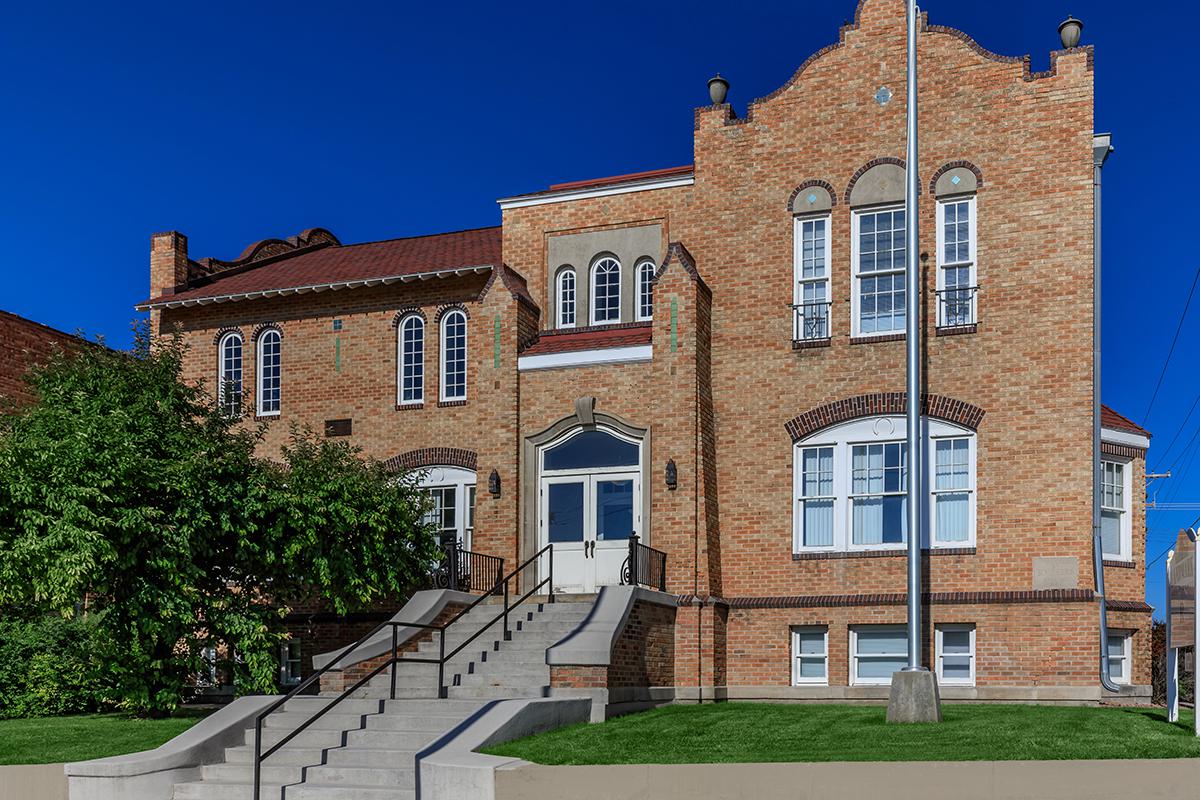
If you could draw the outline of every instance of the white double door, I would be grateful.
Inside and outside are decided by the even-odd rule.
[[[553,576],[556,591],[592,593],[600,586],[620,584],[622,566],[628,554],[629,538],[641,528],[641,488],[639,472],[600,472],[587,474],[546,476],[541,479],[539,529],[541,544],[553,543]]]

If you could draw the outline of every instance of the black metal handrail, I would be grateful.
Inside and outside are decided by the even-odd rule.
[[[438,665],[438,680],[437,697],[447,697],[445,681],[445,664],[499,620],[503,620],[503,637],[506,641],[511,639],[508,621],[509,613],[543,587],[548,586],[548,603],[555,603],[553,576],[553,544],[549,543],[508,573],[500,576],[492,590],[483,594],[441,625],[395,621],[386,621],[346,649],[322,668],[311,674],[287,694],[277,700],[256,716],[253,777],[253,799],[260,800],[262,761],[272,755],[340,703],[387,669],[391,670],[389,698],[395,701],[397,668],[400,663],[426,663]],[[392,631],[391,656],[290,732],[266,751],[262,752],[262,731],[265,718],[293,698],[380,631],[390,626]],[[445,647],[445,633],[448,628],[491,596],[503,592],[503,608],[497,615],[447,655]],[[402,627],[416,628],[427,631],[437,631],[439,638],[439,658],[398,657],[399,631]],[[547,576],[510,604],[509,582],[542,556],[549,556]]]
[[[797,342],[810,341],[823,341],[831,338],[830,318],[832,303],[827,301],[809,302],[791,305],[795,315],[793,341]]]
[[[645,586],[666,592],[666,553],[640,543],[638,535],[634,534],[629,538],[629,554],[622,568],[622,585]]]
[[[499,585],[504,574],[504,558],[460,548],[456,540],[444,546],[444,559],[434,572],[433,581],[434,588],[445,588],[458,591],[493,593]]]
[[[979,287],[975,286],[940,289],[936,291],[938,316],[937,326],[941,328],[949,328],[970,326],[976,323],[976,297]]]

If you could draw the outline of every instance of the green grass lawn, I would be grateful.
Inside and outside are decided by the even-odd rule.
[[[887,725],[884,706],[724,703],[712,705],[675,705],[626,716],[600,724],[583,723],[488,748],[487,753],[554,765],[660,763],[783,762],[942,760],[1029,760],[1200,757],[1200,740],[1192,735],[1192,712],[1183,709],[1179,723],[1169,723],[1162,708],[1051,707],[1026,705],[944,705],[942,724]]]
[[[148,720],[134,718],[123,714],[99,714],[5,720],[0,720],[0,765],[53,763],[79,761],[130,753],[157,747],[190,727],[208,712],[188,710],[166,719]]]

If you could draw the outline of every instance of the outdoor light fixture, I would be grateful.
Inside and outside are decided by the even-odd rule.
[[[1079,44],[1083,23],[1069,14],[1068,18],[1061,23],[1058,28],[1062,45],[1066,49],[1070,49],[1075,48]]]
[[[488,480],[488,492],[494,497],[499,497],[501,493],[500,477],[497,470],[493,469],[490,474]]]
[[[714,105],[719,105],[725,102],[729,86],[729,82],[718,73],[713,78],[709,79],[708,86],[711,100]]]
[[[678,488],[678,476],[676,463],[673,459],[669,459],[665,468],[665,480],[667,488],[672,491]]]

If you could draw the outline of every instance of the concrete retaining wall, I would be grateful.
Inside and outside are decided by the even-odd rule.
[[[55,764],[0,766],[0,800],[67,800],[68,796],[67,780],[62,762]]]
[[[968,762],[912,762],[662,765],[541,766],[518,761],[496,766],[494,800],[522,800],[540,797],[567,797],[577,800],[741,800],[855,800],[870,797],[885,797],[891,800],[1140,800],[1196,797],[1200,792],[1200,759]]]

